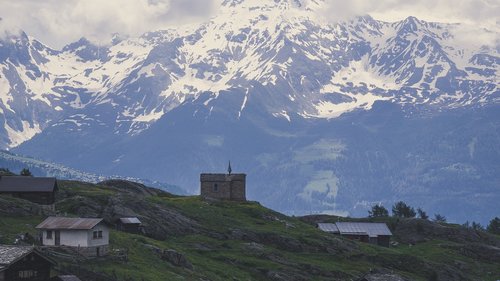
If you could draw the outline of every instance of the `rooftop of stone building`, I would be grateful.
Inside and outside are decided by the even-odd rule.
[[[246,178],[246,174],[242,173],[233,174],[213,173],[202,173],[200,176],[200,180],[203,181],[217,181],[236,180],[243,180]]]

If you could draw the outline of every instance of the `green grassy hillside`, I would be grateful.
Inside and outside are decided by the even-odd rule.
[[[116,219],[123,216],[138,216],[145,225],[146,235],[138,235],[112,230],[110,239],[111,247],[115,250],[128,253],[126,260],[116,255],[92,260],[58,258],[58,271],[77,274],[84,280],[253,280],[356,280],[371,271],[409,280],[500,280],[500,237],[451,225],[442,225],[420,220],[403,220],[387,219],[400,245],[386,248],[351,241],[319,231],[315,227],[315,222],[334,220],[328,216],[300,218],[289,217],[268,209],[255,202],[238,203],[202,200],[198,197],[181,197],[133,183],[121,181],[111,181],[98,185],[68,181],[61,181],[56,207],[60,215],[92,217],[103,217],[112,227]],[[0,243],[11,244],[18,234],[27,232],[36,237],[37,233],[34,227],[46,216],[34,204],[6,196],[0,196]],[[166,250],[175,250],[178,254],[178,262],[172,262],[165,258],[167,254]]]

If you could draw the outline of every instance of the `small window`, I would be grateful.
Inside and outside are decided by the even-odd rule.
[[[93,239],[101,239],[103,236],[102,231],[93,231]]]
[[[46,239],[52,239],[52,231],[51,230],[47,230],[46,235]]]
[[[218,184],[214,184],[213,187],[213,191],[216,192],[218,191]]]
[[[26,279],[34,277],[37,277],[37,271],[31,270],[23,270],[18,272],[18,277],[21,279]]]

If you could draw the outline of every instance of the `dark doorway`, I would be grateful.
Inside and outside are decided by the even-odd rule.
[[[59,230],[55,230],[55,245],[58,246],[60,245],[60,232]]]

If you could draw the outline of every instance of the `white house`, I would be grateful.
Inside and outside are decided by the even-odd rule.
[[[108,254],[109,240],[109,229],[104,223],[102,218],[79,218],[57,217],[49,217],[36,227],[36,228],[42,231],[42,245],[47,246],[65,246],[74,247],[82,254],[89,256],[102,256]]]

